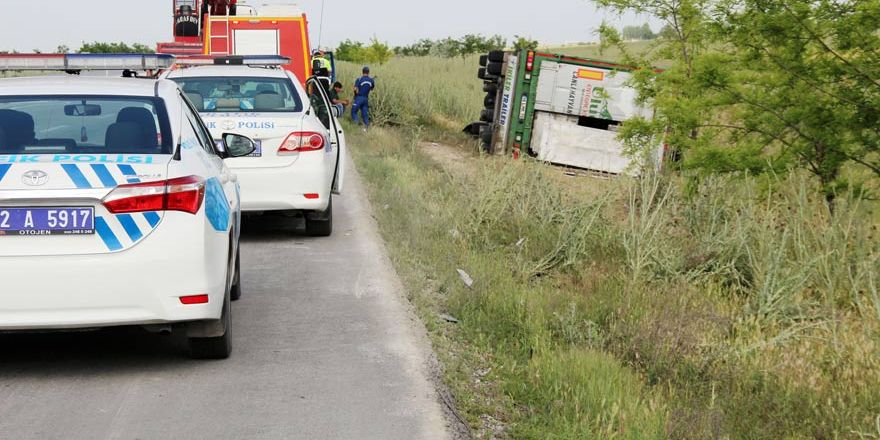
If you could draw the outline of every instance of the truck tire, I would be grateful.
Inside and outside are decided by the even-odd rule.
[[[498,84],[494,82],[485,82],[483,86],[483,90],[484,92],[492,94],[496,94],[498,90]]]
[[[494,110],[492,109],[485,109],[481,111],[480,121],[489,123],[494,122]]]
[[[496,100],[496,95],[494,94],[488,94],[484,99],[484,107],[493,109],[495,108]]]
[[[481,67],[485,67],[488,63],[488,56],[486,55],[482,55],[479,60],[480,64]]]
[[[488,80],[486,68],[484,67],[482,67],[478,69],[478,73],[477,75],[479,79]]]
[[[490,51],[487,56],[489,62],[503,63],[504,62],[505,52],[501,50],[493,50],[495,51]]]
[[[503,64],[496,62],[490,62],[486,67],[487,74],[497,76],[501,76],[503,73]]]

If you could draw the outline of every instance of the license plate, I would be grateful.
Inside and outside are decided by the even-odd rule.
[[[255,149],[253,153],[248,156],[249,157],[261,157],[262,155],[262,141],[260,140],[254,140],[255,145]]]
[[[72,208],[0,208],[0,236],[62,235],[87,235],[94,234],[95,230],[94,207],[74,207]]]

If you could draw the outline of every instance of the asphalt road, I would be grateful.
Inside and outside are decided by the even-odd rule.
[[[433,383],[434,368],[423,327],[413,318],[374,226],[360,181],[351,169],[345,195],[334,200],[335,234],[327,239],[302,238],[278,219],[249,219],[244,226],[242,259],[244,299],[233,304],[233,357],[224,361],[196,361],[188,359],[185,340],[180,333],[165,336],[150,334],[136,328],[80,333],[28,335],[0,335],[0,439],[450,439],[448,422]]]

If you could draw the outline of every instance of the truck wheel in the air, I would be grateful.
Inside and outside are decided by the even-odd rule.
[[[484,99],[484,105],[485,107],[490,109],[494,109],[496,102],[496,96],[493,94],[489,94],[491,95],[487,95]]]
[[[492,109],[485,109],[481,111],[480,121],[490,123],[494,121],[494,110]]]
[[[503,64],[499,62],[490,62],[486,67],[486,71],[488,74],[498,76],[502,75],[503,71]]]
[[[487,57],[489,62],[501,63],[504,61],[505,53],[503,50],[493,50],[488,53]]]
[[[305,214],[306,235],[314,237],[326,237],[332,235],[333,226],[332,203],[332,197],[326,211],[320,212],[309,212]]]
[[[498,84],[493,82],[485,82],[483,86],[483,91],[487,93],[494,94],[496,94],[498,90]]]

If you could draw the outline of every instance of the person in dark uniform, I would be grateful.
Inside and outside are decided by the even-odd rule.
[[[376,87],[375,79],[370,76],[370,68],[365,66],[362,70],[363,76],[357,79],[354,85],[355,97],[352,109],[352,118],[354,122],[359,124],[358,117],[359,111],[366,130],[370,124],[369,115],[369,95]]]

